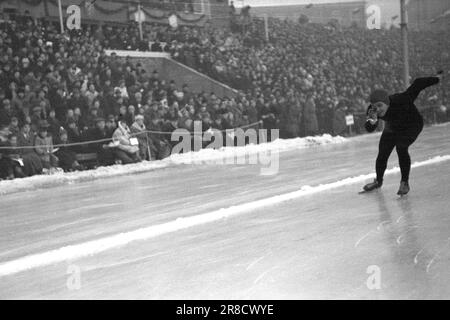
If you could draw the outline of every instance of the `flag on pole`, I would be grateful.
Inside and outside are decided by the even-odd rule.
[[[396,15],[392,17],[391,20],[393,21],[397,19],[398,17],[398,15]]]
[[[361,8],[356,8],[352,10],[352,14],[355,14],[361,11]]]
[[[305,8],[309,9],[310,8],[314,5],[311,3],[307,5],[306,6]]]

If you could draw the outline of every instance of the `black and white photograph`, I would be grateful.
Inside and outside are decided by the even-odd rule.
[[[0,0],[0,300],[136,300],[176,302],[165,309],[163,319],[256,317],[287,318],[275,301],[336,300],[450,300],[450,0]]]

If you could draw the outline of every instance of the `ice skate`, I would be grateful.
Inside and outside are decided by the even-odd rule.
[[[362,193],[369,192],[381,187],[382,185],[383,184],[377,181],[379,180],[375,179],[374,180],[374,181],[368,184],[367,184],[363,187],[363,191],[360,192]]]
[[[404,181],[401,181],[399,189],[397,193],[397,194],[401,196],[405,195],[409,192],[410,188],[408,182]]]

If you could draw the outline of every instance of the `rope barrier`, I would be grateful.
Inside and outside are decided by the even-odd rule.
[[[105,142],[113,141],[113,138],[106,138],[104,139],[92,140],[90,141],[76,142],[64,144],[42,145],[34,146],[0,146],[0,150],[12,150],[24,149],[47,148],[51,148],[68,147],[84,145],[95,144]],[[135,133],[131,133],[130,136],[133,137],[144,134],[157,134],[166,135],[171,134],[175,131],[169,132],[170,131],[165,131],[143,130],[145,131]],[[218,130],[218,131],[222,132],[226,132],[228,130],[242,129],[250,127],[257,125],[261,125],[262,121],[258,121],[250,124],[235,128]],[[190,131],[185,133],[191,135],[195,133]]]

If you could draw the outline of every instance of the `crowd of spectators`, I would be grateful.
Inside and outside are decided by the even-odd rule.
[[[134,50],[141,46],[135,25],[125,26],[87,27],[83,30],[60,34],[56,23],[27,16],[20,16],[10,20],[2,20],[0,26],[0,178],[8,178],[28,176],[57,168],[67,171],[84,169],[77,159],[78,153],[97,153],[99,166],[117,163],[131,163],[143,160],[161,159],[168,156],[173,145],[169,134],[179,127],[193,132],[194,121],[201,120],[203,131],[212,128],[222,130],[257,122],[256,111],[243,96],[236,98],[218,97],[212,92],[193,93],[187,83],[178,88],[173,80],[165,82],[156,71],[150,72],[129,59],[122,60],[115,53],[108,57],[103,49],[109,48]],[[156,28],[146,36],[156,40],[161,30]],[[86,141],[100,141],[95,143],[84,144]]]
[[[260,20],[255,19],[244,29],[201,27],[181,27],[174,29],[167,25],[146,24],[142,41],[136,24],[123,26],[101,25],[83,26],[82,30],[60,34],[56,23],[26,15],[0,20],[0,179],[29,176],[59,167],[67,171],[84,169],[77,159],[77,153],[96,152],[99,165],[137,162],[143,160],[161,159],[169,155],[173,144],[169,134],[178,127],[193,131],[193,121],[201,119],[204,131],[211,127],[221,130],[261,122],[266,129],[279,128],[281,137],[286,138],[324,133],[344,134],[347,129],[344,118],[348,114],[363,114],[367,105],[366,100],[371,88],[383,87],[393,92],[402,89],[401,76],[400,33],[398,29],[370,31],[354,27],[342,28],[330,25],[308,24],[269,18],[270,39],[266,42]],[[185,83],[180,89],[173,81],[164,81],[157,71],[152,72],[126,58],[122,60],[114,54],[107,56],[104,49],[168,51],[174,59],[239,90],[237,97],[219,97],[212,93],[193,93]],[[413,33],[410,37],[412,77],[431,74],[439,67],[449,69],[449,52],[441,49],[450,47],[450,37],[438,32]],[[444,77],[445,84],[431,88],[418,101],[418,106],[434,106],[433,116],[443,120],[449,117],[444,106],[449,104],[448,79]],[[85,141],[100,141],[96,143],[81,144]],[[12,146],[20,147],[16,149],[1,148]]]
[[[346,114],[363,114],[367,105],[365,102],[372,88],[383,87],[392,92],[403,90],[402,79],[401,37],[399,28],[375,30],[368,30],[356,27],[340,27],[310,23],[304,24],[292,21],[269,18],[269,41],[265,40],[262,22],[256,19],[245,32],[233,33],[222,30],[204,29],[196,34],[190,32],[190,40],[177,47],[172,54],[176,59],[215,78],[235,88],[242,90],[257,102],[257,109],[261,110],[264,106],[278,112],[273,112],[281,130],[288,136],[307,135],[322,132],[341,134],[347,130],[344,119]],[[433,75],[441,68],[447,70],[450,66],[450,59],[448,51],[450,47],[449,31],[409,31],[411,77]],[[432,121],[435,117],[444,118],[449,117],[445,107],[449,105],[450,96],[448,90],[450,81],[447,76],[441,85],[431,88],[421,95],[417,103],[418,107],[432,112],[424,112],[428,122]]]

